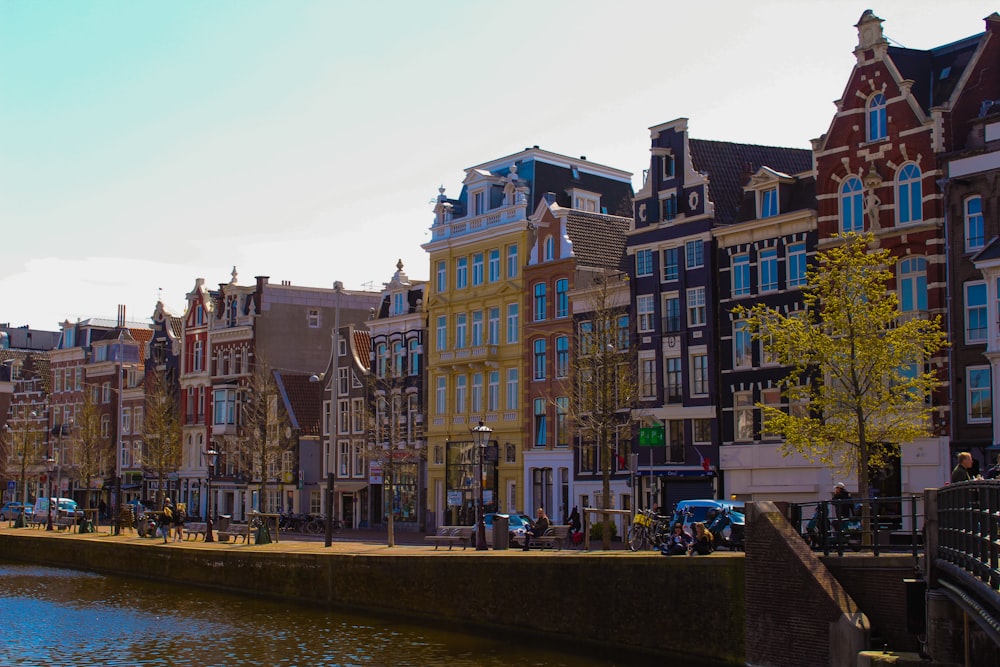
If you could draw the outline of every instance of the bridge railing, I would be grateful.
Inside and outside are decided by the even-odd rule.
[[[842,501],[831,500],[789,505],[790,522],[813,548],[826,554],[865,551],[877,556],[884,552],[898,553],[910,551],[916,557],[923,547],[924,503],[923,496],[910,496],[865,498]]]
[[[943,488],[926,490],[927,502],[931,509],[928,518],[928,577],[931,588],[941,589],[990,635],[995,643],[1000,644],[1000,525],[1000,480],[978,480],[949,485]]]

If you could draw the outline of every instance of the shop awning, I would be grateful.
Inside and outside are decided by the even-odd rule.
[[[365,481],[341,481],[335,481],[334,488],[335,492],[354,493],[367,487],[368,483]]]

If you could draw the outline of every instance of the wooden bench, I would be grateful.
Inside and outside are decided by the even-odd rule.
[[[185,523],[184,528],[186,539],[191,540],[196,540],[198,535],[200,535],[204,541],[207,531],[207,523],[191,522],[188,523]]]
[[[58,517],[53,519],[53,525],[58,531],[67,530],[68,533],[77,523],[77,519],[74,517]]]
[[[230,537],[234,538],[239,537],[245,543],[249,542],[250,536],[250,529],[248,524],[240,524],[230,523],[226,531],[218,531],[219,541],[222,542],[228,542]]]
[[[431,542],[435,544],[435,551],[441,544],[447,544],[450,551],[455,544],[461,544],[464,550],[470,545],[473,528],[472,526],[439,526],[435,535],[431,535],[425,536],[425,541]]]
[[[547,548],[553,547],[560,551],[569,538],[570,525],[552,525],[546,531],[544,535],[530,538],[530,547]]]

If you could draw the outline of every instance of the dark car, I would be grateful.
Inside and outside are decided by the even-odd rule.
[[[19,502],[15,501],[4,504],[2,508],[0,508],[0,520],[13,520],[17,518],[22,511],[22,506],[26,518],[30,518],[33,513],[33,506],[29,505],[24,506]]]

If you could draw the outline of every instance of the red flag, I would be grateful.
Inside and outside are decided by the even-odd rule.
[[[701,463],[702,467],[705,472],[709,472],[711,467],[711,462],[709,458],[702,456],[701,459]]]

